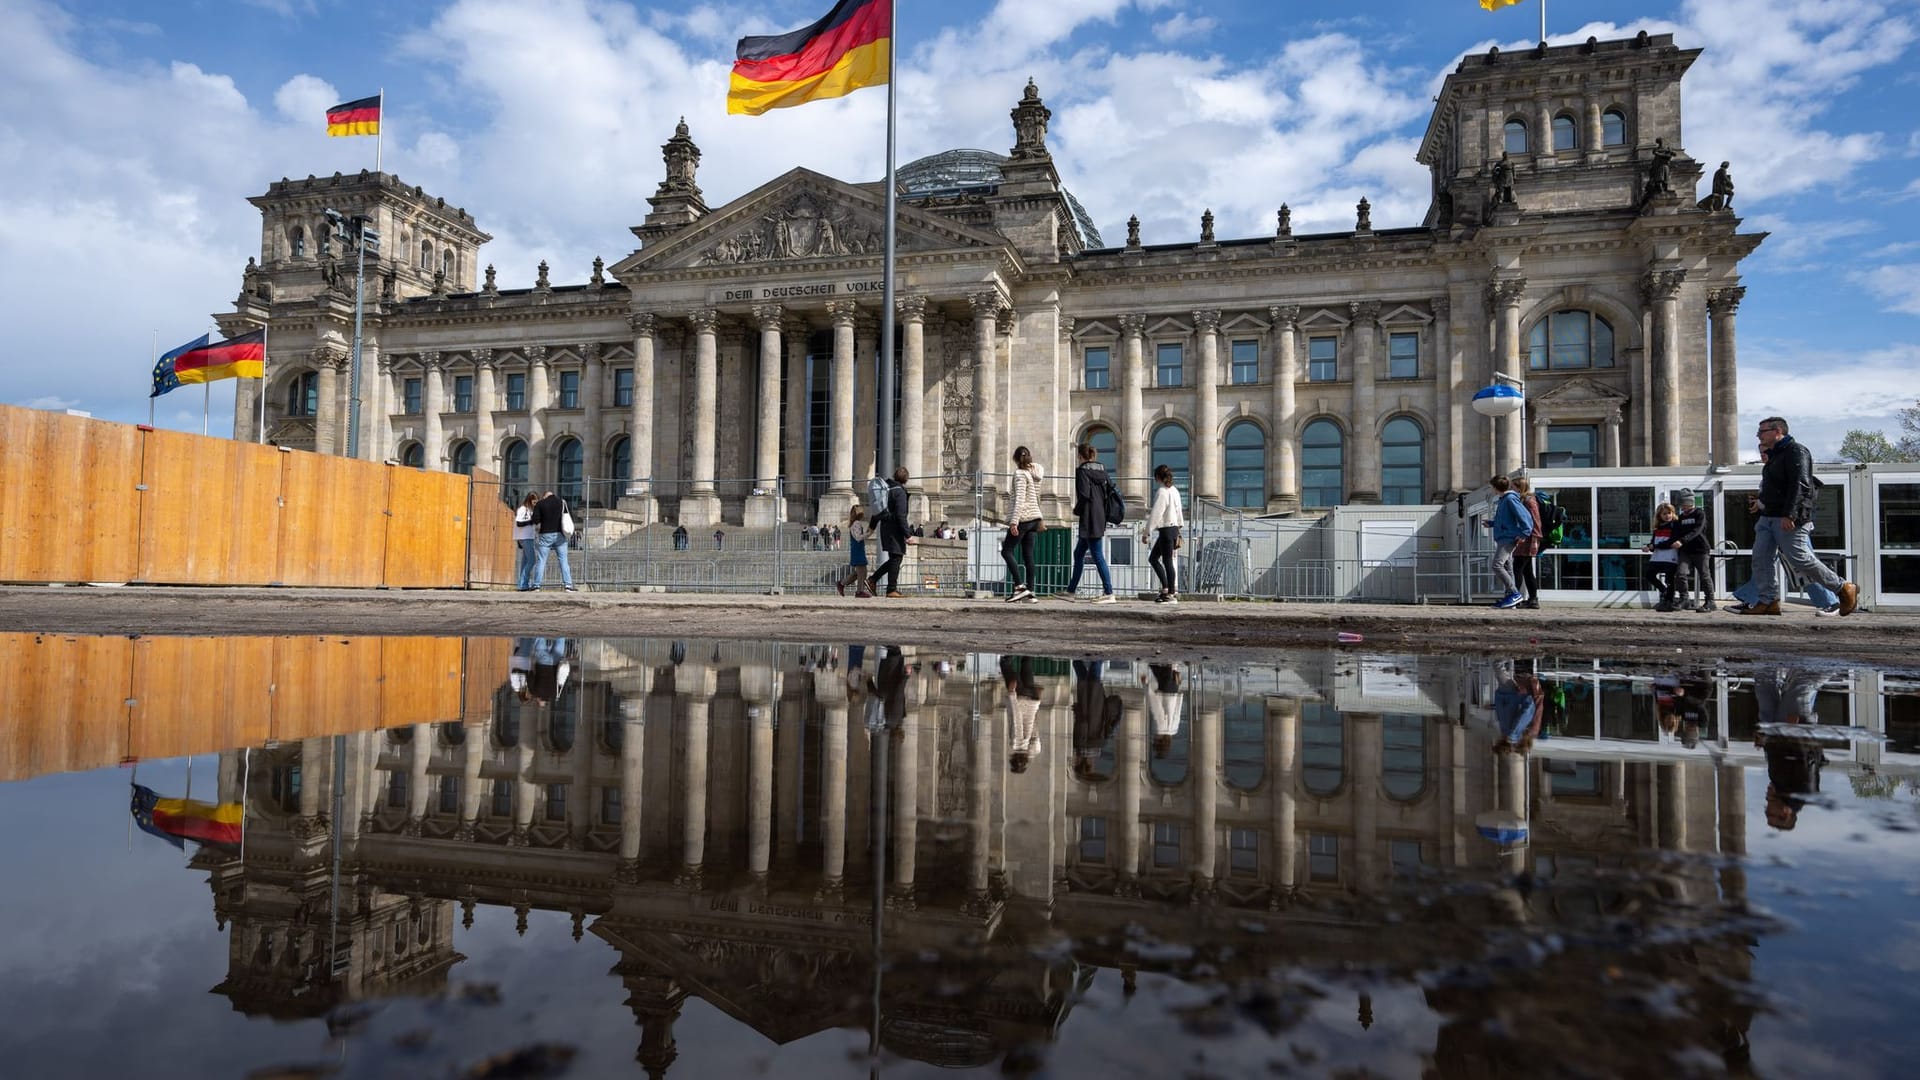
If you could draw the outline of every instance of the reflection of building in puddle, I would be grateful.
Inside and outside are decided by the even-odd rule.
[[[1707,907],[1744,902],[1740,872],[1707,859],[1664,861],[1642,875],[1645,851],[1743,855],[1745,772],[1704,753],[1678,760],[1633,750],[1494,755],[1492,727],[1474,701],[1480,671],[1456,660],[1290,657],[1268,669],[1154,671],[1146,665],[1019,661],[880,650],[796,665],[794,649],[727,645],[694,660],[663,642],[593,641],[560,646],[572,673],[546,701],[502,677],[487,713],[345,736],[341,981],[322,986],[328,926],[330,743],[314,738],[252,755],[247,858],[203,852],[219,918],[233,923],[227,991],[246,1012],[319,1012],[337,1000],[422,989],[446,978],[456,917],[470,923],[476,905],[561,912],[615,948],[650,1072],[673,1060],[672,1023],[686,994],[698,995],[779,1043],[831,1027],[861,1027],[876,913],[901,973],[884,994],[883,1041],[900,1053],[946,1064],[983,1063],[1008,1046],[1049,1038],[1093,967],[1178,968],[1111,935],[1127,924],[1178,942],[1206,927],[1262,930],[1230,966],[1256,976],[1278,961],[1414,969],[1445,959],[1472,961],[1478,934],[1440,933],[1382,913],[1430,873],[1506,883],[1438,903],[1463,924],[1556,923],[1617,913],[1633,898],[1600,873],[1630,867],[1661,902]],[[1475,821],[1490,810],[1506,810],[1529,825],[1527,845],[1482,840]],[[1077,942],[1071,958],[1028,948],[1041,927]],[[223,754],[222,798],[239,798],[239,755]],[[1552,888],[1515,889],[1514,872]],[[1039,708],[1012,701],[1033,687]]]

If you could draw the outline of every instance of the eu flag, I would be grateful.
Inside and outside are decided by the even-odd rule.
[[[149,398],[159,396],[177,388],[182,384],[175,371],[175,360],[184,354],[207,347],[210,342],[210,334],[203,334],[198,338],[175,349],[170,351],[159,358],[153,370],[153,385]]]
[[[168,833],[157,826],[154,819],[154,810],[159,800],[157,793],[142,785],[134,784],[132,787],[131,810],[135,823],[141,830],[168,842],[179,848],[184,848],[184,841],[182,837]]]

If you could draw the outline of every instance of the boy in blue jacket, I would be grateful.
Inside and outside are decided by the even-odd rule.
[[[1512,490],[1512,484],[1506,475],[1497,475],[1489,482],[1499,497],[1492,524],[1492,537],[1497,547],[1491,561],[1492,574],[1503,595],[1493,606],[1503,609],[1513,609],[1525,600],[1525,594],[1518,589],[1514,574],[1514,550],[1519,542],[1532,534],[1534,527],[1532,517],[1520,496]]]

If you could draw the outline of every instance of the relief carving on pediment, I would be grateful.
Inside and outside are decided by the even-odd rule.
[[[844,207],[831,205],[810,192],[801,192],[784,204],[721,241],[702,258],[703,264],[721,265],[870,254],[879,250],[884,240],[876,230]]]

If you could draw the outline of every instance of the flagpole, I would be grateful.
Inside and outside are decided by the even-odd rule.
[[[876,360],[878,372],[880,430],[877,445],[878,472],[890,480],[894,469],[895,410],[894,336],[895,330],[895,260],[897,200],[895,163],[897,58],[898,29],[896,0],[887,0],[889,14],[888,31],[889,68],[887,81],[885,203],[883,278],[883,305],[879,354]]]
[[[262,373],[257,393],[258,403],[258,444],[265,445],[266,398],[267,376],[266,372],[268,339],[270,335],[270,325],[262,324]]]
[[[248,807],[248,785],[250,778],[250,747],[245,747],[243,751],[242,803],[242,816],[240,824],[240,858],[244,863],[246,848],[246,818]]]
[[[1540,0],[1540,42],[1544,44],[1547,40],[1547,0]]]
[[[381,87],[379,93],[379,115],[376,124],[376,173],[382,172],[383,130],[385,121],[384,92],[384,87]]]
[[[149,416],[148,427],[154,427],[155,409],[158,393],[150,393],[149,404]],[[158,367],[157,328],[152,333],[152,344],[151,348],[152,356],[151,367]]]

